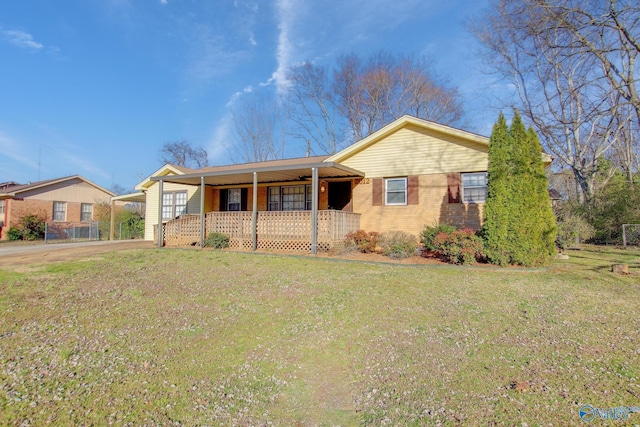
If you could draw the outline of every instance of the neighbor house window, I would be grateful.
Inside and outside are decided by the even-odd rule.
[[[5,213],[6,205],[6,200],[0,200],[0,214],[4,214]]]
[[[480,203],[485,202],[487,193],[487,172],[480,172],[478,173],[465,173],[461,174],[462,188],[462,197],[463,203]]]
[[[187,212],[187,191],[180,191],[178,192],[167,192],[163,193],[162,204],[162,219],[169,219],[174,218],[178,216]]]
[[[65,221],[66,219],[66,202],[60,202],[54,201],[53,204],[53,220],[56,221]]]
[[[227,210],[230,211],[240,211],[241,209],[242,195],[242,191],[239,187],[235,189],[228,189]]]
[[[92,204],[82,203],[81,204],[81,221],[84,222],[88,222],[92,220]]]
[[[389,178],[385,180],[385,205],[407,205],[407,178]]]

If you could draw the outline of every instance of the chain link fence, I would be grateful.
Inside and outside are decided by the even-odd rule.
[[[100,240],[99,223],[96,221],[92,221],[87,223],[78,225],[54,223],[45,223],[45,233],[44,237],[45,243],[52,242],[72,241],[70,242]]]
[[[622,224],[623,244],[624,249],[629,245],[640,246],[640,224]]]
[[[95,241],[100,240],[109,240],[110,236],[110,221],[92,221],[81,224],[77,224],[45,223],[44,238],[45,243],[64,242]],[[114,229],[114,240],[121,240],[140,239],[144,237],[144,221],[127,221],[116,223]]]

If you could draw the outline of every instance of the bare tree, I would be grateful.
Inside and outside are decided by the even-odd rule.
[[[186,140],[179,140],[181,141],[168,142],[164,143],[160,151],[160,161],[163,163],[169,163],[179,166],[197,169],[208,166],[208,159],[207,152],[201,147],[195,147]]]
[[[612,90],[617,92],[634,108],[638,122],[640,123],[640,96],[638,92],[638,79],[635,73],[635,67],[640,51],[640,3],[636,0],[536,0],[531,2],[536,6],[538,15],[548,27],[564,32],[569,36],[561,47],[582,48],[601,66],[601,70]]]
[[[573,171],[578,189],[578,200],[584,202],[595,194],[597,182],[603,185],[606,181],[597,178],[601,160],[618,142],[619,131],[615,121],[620,106],[611,95],[611,91],[606,79],[598,70],[595,57],[589,54],[584,46],[571,42],[573,35],[551,23],[545,7],[538,7],[542,2],[535,0],[499,0],[495,5],[494,10],[480,20],[481,24],[474,28],[474,32],[485,48],[486,62],[495,72],[506,78],[515,86],[519,99],[517,104],[507,106],[519,108],[524,116],[531,121],[542,139],[546,149]]]
[[[287,79],[291,83],[285,104],[288,108],[288,115],[294,125],[292,132],[292,136],[308,141],[312,140],[318,149],[327,154],[334,154],[340,147],[337,136],[335,120],[336,113],[332,95],[329,89],[329,83],[325,68],[316,66],[308,61],[291,69]]]
[[[287,101],[288,115],[295,124],[294,135],[310,142],[320,151],[329,154],[335,153],[344,144],[362,139],[404,114],[411,114],[417,117],[452,125],[459,123],[463,115],[461,96],[455,87],[450,87],[431,70],[428,61],[423,58],[394,56],[385,52],[379,52],[363,60],[357,54],[348,54],[338,58],[337,64],[330,76],[326,69],[307,62],[291,69],[288,76],[289,83]]]
[[[232,118],[234,126],[234,152],[232,156],[235,160],[247,162],[255,162],[271,160],[283,157],[284,153],[284,135],[279,133],[282,129],[282,119],[277,103],[272,99],[260,93],[252,92],[250,94],[244,95],[232,109]]]
[[[333,82],[333,92],[336,96],[336,102],[338,110],[346,120],[351,133],[354,140],[359,140],[366,136],[364,128],[364,106],[363,95],[359,87],[359,82],[361,70],[361,60],[356,54],[349,54],[338,59],[338,69],[334,71]]]
[[[456,87],[447,87],[447,82],[441,80],[432,72],[426,59],[409,56],[402,59],[396,68],[396,72],[399,83],[399,89],[397,111],[396,116],[407,113],[417,117],[445,124],[455,124],[461,122],[463,115],[462,98]]]
[[[361,61],[358,56],[353,54],[340,58],[338,68],[334,73],[334,83],[333,87],[339,111],[346,117],[351,132],[355,139],[364,138],[404,114],[411,114],[417,117],[449,125],[455,125],[462,119],[463,113],[461,97],[456,88],[450,87],[433,72],[424,58],[417,59],[411,56],[397,58],[383,51],[372,56],[365,62]]]

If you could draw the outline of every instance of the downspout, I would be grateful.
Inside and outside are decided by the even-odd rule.
[[[157,246],[162,248],[163,244],[163,223],[162,221],[163,217],[162,213],[163,195],[163,181],[161,178],[159,181],[158,193],[159,191],[158,202],[158,213],[157,236]]]
[[[257,250],[257,210],[258,200],[257,202],[258,194],[258,176],[257,172],[253,172],[253,186],[252,209],[252,250],[255,251]]]
[[[204,248],[205,230],[205,216],[204,212],[205,190],[205,185],[204,176],[201,176],[200,189],[201,193],[200,198],[200,249]]]
[[[318,223],[318,168],[312,168],[312,201],[311,232],[311,254],[317,254],[317,245]]]

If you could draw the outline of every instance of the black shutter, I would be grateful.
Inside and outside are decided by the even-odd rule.
[[[228,209],[228,190],[226,189],[221,189],[220,192],[220,211],[227,211]]]
[[[241,191],[241,211],[247,211],[247,207],[248,203],[247,204],[248,194],[248,188],[242,188]]]

